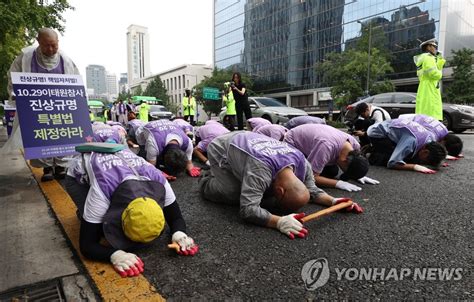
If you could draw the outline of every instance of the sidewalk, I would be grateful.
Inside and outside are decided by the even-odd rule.
[[[40,297],[46,300],[59,299],[65,299],[69,301],[79,301],[84,300],[95,301],[96,297],[90,287],[88,279],[82,274],[74,261],[73,255],[54,217],[49,208],[46,200],[24,159],[22,155],[18,154],[2,155],[2,167],[0,173],[0,266],[2,270],[0,277],[0,300],[23,300],[26,295],[32,299]],[[6,128],[0,125],[0,148],[6,142]]]

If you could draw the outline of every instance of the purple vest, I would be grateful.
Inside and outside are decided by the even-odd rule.
[[[99,128],[93,129],[93,133],[94,141],[97,142],[110,142],[112,139],[115,143],[119,144],[121,143],[121,139],[118,130],[110,127],[101,127]]]
[[[121,103],[120,102],[117,106],[117,110],[119,114],[125,114],[127,113],[127,109],[125,104]]]
[[[99,187],[109,200],[114,192],[120,184],[128,178],[136,175],[125,161],[115,154],[101,153],[92,152],[90,161],[94,175],[97,181]],[[122,150],[120,152],[130,165],[134,167],[138,174],[148,180],[156,181],[164,185],[166,181],[161,172],[152,165],[148,163],[143,159],[134,154],[128,150]]]
[[[160,152],[165,149],[166,143],[166,139],[167,135],[172,134],[179,135],[184,143],[180,147],[181,150],[186,151],[188,147],[189,143],[189,139],[185,133],[172,122],[168,120],[157,120],[147,123],[144,128],[148,130],[153,136],[156,142],[157,147]]]
[[[131,128],[134,134],[138,128],[145,125],[147,123],[139,119],[134,119],[130,121],[129,121],[127,125],[130,130]]]
[[[295,175],[302,181],[304,181],[306,171],[305,158],[303,153],[287,144],[265,136],[260,134],[248,132],[244,132],[233,137],[231,144],[236,147],[245,152],[254,158],[262,162],[270,168],[272,173],[272,179],[275,179],[277,173],[284,168],[289,166],[293,166]]]
[[[37,58],[36,50],[35,50],[32,57],[31,66],[31,72],[34,73],[41,73],[60,74],[64,74],[64,61],[62,57],[60,55],[60,61],[58,65],[54,68],[50,70],[44,68],[38,63]]]
[[[270,125],[265,125],[258,128],[255,132],[256,133],[262,134],[277,140],[282,141],[288,129],[280,125],[272,124]]]
[[[432,141],[433,137],[430,132],[418,123],[410,120],[402,119],[396,119],[391,121],[390,127],[393,128],[399,128],[399,129],[403,128],[408,130],[416,139],[416,145],[415,154],[426,144]]]
[[[304,124],[326,124],[325,120],[317,117],[309,116],[299,116],[291,119],[286,123],[286,127],[289,129],[291,129]]]
[[[448,130],[445,125],[444,125],[439,121],[429,116],[423,115],[415,115],[413,119],[413,121],[418,123],[424,127],[430,132],[434,135],[434,139],[435,141],[439,141],[445,137],[448,133]]]
[[[117,125],[121,126],[123,125],[119,122],[111,121],[107,121],[106,124],[112,126]]]
[[[187,132],[192,132],[193,130],[193,126],[187,122],[181,119],[175,119],[173,122],[173,123],[184,131]]]
[[[260,127],[265,125],[269,125],[272,124],[271,122],[265,119],[257,117],[253,118],[251,118],[246,121],[250,124],[251,128],[252,126],[252,131],[254,131],[258,129]]]

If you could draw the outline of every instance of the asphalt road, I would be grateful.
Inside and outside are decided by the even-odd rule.
[[[238,216],[238,208],[213,204],[202,199],[198,194],[197,180],[184,175],[172,184],[188,226],[188,233],[201,245],[198,256],[188,258],[176,255],[165,248],[169,236],[164,236],[152,246],[138,253],[145,263],[145,275],[161,294],[168,298],[177,300],[193,298],[202,299],[274,300],[351,299],[474,299],[472,209],[473,203],[474,133],[463,135],[465,158],[451,164],[433,176],[412,172],[393,171],[380,167],[372,167],[368,175],[381,181],[377,186],[365,185],[361,193],[347,193],[337,190],[326,190],[334,196],[349,196],[360,202],[366,211],[362,214],[338,213],[306,224],[310,232],[308,239],[290,240],[278,231],[246,224]],[[326,257],[329,267],[329,282],[314,291],[307,291],[301,275],[302,267],[308,260]],[[398,269],[398,277],[403,268],[411,270],[413,275],[400,280],[383,280],[378,276],[375,281],[353,280],[355,271],[364,268]],[[430,277],[438,280],[414,280],[413,270],[436,268],[458,269],[460,280],[440,281],[438,277]],[[338,279],[338,273],[344,268],[349,269],[354,268],[350,274]],[[322,208],[314,204],[303,209],[307,214]]]

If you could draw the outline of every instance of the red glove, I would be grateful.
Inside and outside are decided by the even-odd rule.
[[[180,249],[177,253],[180,255],[187,256],[193,256],[198,253],[199,249],[199,247],[194,241],[192,238],[187,236],[184,232],[178,231],[172,235],[172,242],[173,242],[177,243],[180,247]]]
[[[175,176],[171,176],[162,171],[163,176],[169,181],[173,181],[177,179]]]
[[[111,261],[113,265],[116,272],[120,274],[121,277],[130,277],[137,276],[144,271],[144,265],[141,259],[135,255],[131,253],[127,253],[121,250],[118,250],[111,255]]]
[[[363,213],[363,208],[355,202],[352,202],[354,203],[350,206],[345,208],[346,211],[348,212],[352,212],[358,214]],[[339,198],[337,199],[336,200],[335,205],[352,200],[349,198]]]
[[[189,171],[188,169],[188,174],[192,177],[196,177],[200,176],[201,172],[201,169],[198,167],[192,167]]]

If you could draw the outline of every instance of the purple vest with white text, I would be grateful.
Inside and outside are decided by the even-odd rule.
[[[163,151],[166,145],[166,139],[167,135],[172,134],[179,135],[184,143],[180,147],[181,150],[186,151],[188,147],[189,143],[189,139],[182,129],[178,127],[172,122],[168,120],[157,120],[147,123],[144,128],[148,130],[153,136],[156,142],[159,152]]]
[[[390,128],[402,128],[406,129],[411,132],[411,133],[416,139],[416,147],[415,154],[426,144],[433,141],[433,135],[426,129],[418,123],[410,120],[402,119],[396,119],[391,121]]]
[[[277,173],[284,168],[289,166],[293,166],[295,175],[302,181],[304,181],[306,172],[305,158],[303,153],[287,144],[260,134],[247,132],[236,135],[233,138],[231,144],[258,160],[262,162],[270,168],[272,172],[272,179],[275,179]]]
[[[445,125],[441,122],[429,116],[423,115],[416,115],[413,119],[413,121],[418,123],[424,127],[434,135],[434,139],[435,141],[439,141],[445,137],[448,133],[448,130]]]

